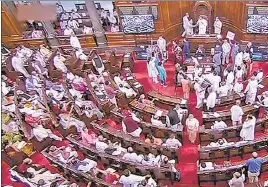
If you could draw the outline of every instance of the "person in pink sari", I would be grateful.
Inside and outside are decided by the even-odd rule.
[[[97,135],[93,132],[89,132],[89,131],[85,126],[81,132],[82,142],[88,144],[95,145],[97,139]]]

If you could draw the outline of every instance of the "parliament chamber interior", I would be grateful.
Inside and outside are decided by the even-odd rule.
[[[2,61],[1,78],[2,91],[1,170],[1,186],[12,187],[179,187],[268,187],[268,3],[263,1],[95,1],[1,1],[1,57]]]

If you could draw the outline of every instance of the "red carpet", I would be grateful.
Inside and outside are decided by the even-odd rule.
[[[157,91],[166,95],[177,97],[183,97],[182,89],[178,87],[176,93],[174,83],[175,70],[173,56],[169,46],[169,58],[167,62],[165,62],[164,66],[166,70],[167,74],[167,84],[169,86],[165,88],[159,84],[154,84],[148,76],[146,61],[142,60],[135,60],[134,73],[137,79],[144,87],[145,92],[152,90]],[[184,144],[180,151],[180,163],[178,163],[176,167],[180,169],[182,174],[180,183],[176,183],[172,185],[168,182],[164,182],[162,183],[170,186],[174,186],[181,187],[185,186],[194,187],[198,186],[197,172],[196,163],[198,159],[198,141],[194,145],[189,142],[187,133],[184,131]],[[196,97],[195,92],[191,92],[190,95],[189,109],[189,113],[192,113],[199,121],[202,125],[202,110],[195,110],[196,102]],[[268,63],[258,62],[254,62],[252,72],[258,70],[258,68],[262,68],[265,76],[268,72]],[[224,187],[227,185],[226,182],[220,183],[220,182],[216,185],[220,187]],[[267,175],[263,175],[261,179],[267,179]],[[246,154],[244,160],[251,156]],[[212,186],[214,185],[208,184],[201,185],[204,186]],[[262,154],[267,154],[266,152]],[[235,161],[236,159],[232,159]]]

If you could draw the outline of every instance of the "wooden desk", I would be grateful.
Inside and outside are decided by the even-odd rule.
[[[92,123],[93,127],[99,131],[103,136],[110,140],[114,142],[120,142],[123,147],[132,147],[136,152],[143,153],[151,153],[156,156],[160,153],[162,153],[172,159],[176,159],[178,162],[179,158],[177,157],[177,153],[178,149],[163,147],[165,146],[160,146],[156,145],[152,146],[147,144],[140,138],[136,138],[124,133],[124,132],[117,130],[112,127],[108,126],[108,124],[105,124],[99,125],[93,122]]]
[[[150,123],[143,121],[142,120],[139,124],[142,129],[142,133],[146,135],[151,134],[155,137],[159,138],[163,138],[168,139],[170,135],[170,134],[175,133],[177,139],[183,144],[183,126],[179,126],[182,128],[178,129],[172,129],[165,127],[163,127],[155,126]],[[121,123],[124,117],[120,111],[116,110],[116,108],[112,110],[110,114],[111,114],[111,118],[119,124]]]
[[[83,142],[81,136],[71,135],[65,138],[71,142],[71,143],[75,145],[75,147],[81,149],[88,155],[89,155],[93,156],[96,160],[100,160],[103,164],[108,164],[108,166],[113,167],[116,169],[120,168],[122,171],[126,169],[128,169],[133,173],[141,173],[141,175],[146,175],[152,173],[156,170],[158,170],[167,174],[168,172],[168,176],[170,176],[169,180],[173,181],[174,179],[174,172],[169,168],[159,168],[156,166],[145,166],[141,163],[133,162],[123,159],[124,153],[121,152],[121,154],[116,156],[105,153],[99,152],[96,148],[95,146],[87,144]]]
[[[226,165],[220,165],[214,166],[215,168],[211,170],[202,171],[201,172],[199,167],[197,167],[198,182],[200,186],[201,181],[202,182],[214,182],[214,185],[216,185],[216,182],[221,181],[226,181],[230,180],[233,176],[233,173],[237,171],[240,172],[242,167],[245,167],[246,160],[241,162],[236,162]],[[268,156],[265,156],[264,158],[263,156],[264,162],[262,165],[262,173],[268,171]]]
[[[239,138],[240,140],[240,130],[242,129],[242,125],[239,125],[235,126],[230,126],[226,128],[217,130],[218,129],[205,129],[205,127],[204,126],[200,126],[199,131],[199,141],[201,145],[207,145],[207,143],[209,143],[213,141],[216,141],[221,138],[225,138],[228,142],[229,139]],[[255,126],[255,132],[264,132],[267,127],[268,129],[268,117],[264,118],[258,118]]]
[[[165,120],[168,112],[167,110],[160,109],[154,106],[147,105],[140,103],[135,99],[134,101],[133,99],[133,101],[129,103],[130,108],[135,111],[139,112],[142,116],[143,118],[146,122],[150,122],[151,121],[151,117],[155,115],[158,110],[162,111],[162,113],[160,117],[163,120]]]
[[[225,110],[221,111],[217,111],[217,112],[220,116],[219,117],[215,117],[214,114],[214,112],[202,112],[202,114],[203,124],[204,124],[206,128],[210,128],[212,126],[212,122],[215,122],[217,120],[230,121],[231,119],[231,111],[229,110]],[[241,107],[244,113],[243,117],[249,114],[252,114],[257,118],[259,114],[259,107],[257,108],[251,105],[246,105]]]
[[[240,156],[242,160],[243,159],[243,155],[246,154],[263,150],[267,150],[268,152],[268,146],[267,148],[268,142],[268,135],[263,136],[252,141],[248,141],[238,142],[224,146],[215,147],[199,146],[198,150],[199,152],[199,160],[214,161],[217,159],[222,158],[227,158],[229,161],[232,156]]]
[[[140,84],[135,77],[131,71],[132,70],[128,68],[124,68],[123,70],[126,76],[126,80],[127,82],[138,95],[144,94],[144,89],[143,85]]]
[[[131,72],[133,71],[134,67],[134,62],[132,53],[126,53],[125,55],[124,53],[123,62],[122,68],[130,68]]]
[[[93,35],[89,35],[79,34],[77,35],[76,35],[79,40],[79,41],[81,44],[82,48],[86,48],[95,47],[97,46]],[[55,48],[56,49],[60,47],[60,48],[65,49],[72,49],[72,48],[70,44],[70,36],[56,36],[57,40],[58,39],[60,46],[51,46],[51,48]]]
[[[164,95],[153,90],[152,90],[147,93],[148,98],[151,100],[155,99],[154,103],[155,103],[156,106],[166,105],[170,106],[167,108],[172,109],[178,104],[179,104],[181,108],[188,109],[188,101],[184,99],[180,98],[171,97],[171,96]]]
[[[244,102],[245,100],[245,94],[241,93],[241,94],[234,93],[234,94],[222,97],[217,98],[216,106],[215,107],[217,111],[217,107],[221,107],[225,106],[228,107],[228,105],[233,105],[236,101],[237,100],[241,100],[241,102]],[[204,106],[205,107],[206,107],[205,103]]]

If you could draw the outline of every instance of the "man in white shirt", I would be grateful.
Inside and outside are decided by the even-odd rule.
[[[227,125],[224,121],[220,120],[222,121],[217,120],[217,122],[216,120],[213,126],[211,126],[211,129],[218,129],[216,130],[221,129],[227,128]]]
[[[214,33],[218,35],[222,34],[221,33],[222,26],[222,22],[220,21],[218,17],[215,18],[214,27]]]
[[[263,105],[264,108],[264,112],[268,117],[268,91],[266,91],[262,93],[262,95],[257,96],[258,99],[262,107]]]
[[[255,101],[258,89],[258,83],[255,77],[251,77],[251,79],[250,79],[248,84],[247,85],[246,90],[245,88],[244,94],[246,94],[246,104],[250,104],[252,105]]]
[[[257,74],[256,78],[258,82],[258,83],[262,81],[263,77],[263,73],[262,69],[259,69]]]
[[[98,152],[106,152],[104,150],[109,147],[109,145],[103,141],[105,141],[105,138],[103,136],[99,136],[96,141],[96,144],[95,145]]]
[[[67,36],[72,36],[70,35],[74,34],[73,28],[72,30],[67,24],[66,27],[64,31],[64,35]]]
[[[66,59],[62,56],[60,52],[57,52],[57,55],[54,57],[53,62],[55,67],[65,73],[67,73],[67,68],[64,63]]]
[[[223,52],[223,59],[222,63],[224,66],[225,62],[228,64],[229,64],[229,56],[231,49],[231,47],[228,41],[226,40],[224,40],[224,42],[222,46]]]
[[[224,82],[219,83],[221,84],[221,86],[218,90],[217,92],[219,95],[219,97],[223,97],[228,95],[229,89],[228,85],[224,84],[226,83]]]
[[[230,110],[231,112],[231,118],[233,126],[236,126],[238,124],[242,124],[242,117],[244,113],[241,107],[240,106],[241,102],[242,101],[238,100],[236,101],[236,105],[232,106]]]
[[[189,20],[189,15],[187,12],[183,18],[183,25],[184,31],[182,35],[183,38],[186,34],[186,37],[189,33],[188,34],[190,22],[189,24],[190,21]]]
[[[72,8],[71,19],[78,19],[78,22],[81,22],[81,19],[78,18],[81,18],[81,15],[74,10]]]
[[[215,91],[211,88],[208,89],[209,94],[206,100],[206,104],[207,108],[208,111],[212,111],[216,104],[216,100],[217,96]]]
[[[137,153],[133,152],[133,148],[132,147],[128,147],[127,154],[126,152],[122,158],[122,159],[126,159],[124,160],[130,161],[136,163],[141,163],[141,162],[143,158],[143,156],[141,155],[137,155]]]
[[[74,48],[76,48],[81,49],[81,45],[79,40],[75,34],[73,33],[72,32],[70,39],[70,45]]]
[[[113,32],[119,32],[120,30],[119,31],[119,26],[114,24],[112,24],[111,28],[111,32],[115,33]]]
[[[170,136],[171,137],[167,139],[165,143],[166,146],[172,148],[178,148],[182,146],[181,142],[179,140],[175,138],[175,134],[171,134]]]
[[[30,75],[26,69],[24,67],[24,63],[21,57],[20,57],[18,52],[16,52],[15,56],[12,57],[12,67],[13,67],[15,71],[22,73],[25,77],[29,77]]]
[[[195,92],[196,90],[197,101],[196,108],[198,109],[202,107],[203,105],[203,100],[205,97],[205,89],[202,88],[200,84],[200,82],[198,78],[196,78],[194,86]]]
[[[221,82],[221,78],[217,73],[215,70],[213,73],[213,79],[211,81],[212,85],[212,89],[216,92],[218,91],[220,82]]]
[[[160,119],[159,121],[159,116],[155,115],[153,117],[152,115],[151,121],[152,125],[160,127],[166,127],[166,123],[165,125]]]
[[[241,66],[242,66],[243,62],[243,51],[240,50],[238,54],[236,55],[235,60],[235,70],[236,68],[236,67]]]
[[[76,52],[75,51],[76,57],[76,58],[81,59],[79,60],[86,61],[88,58],[88,56],[84,54],[82,49],[80,48],[75,48]]]
[[[232,92],[234,80],[234,72],[232,70],[228,69],[227,72],[228,72],[226,80],[226,84],[229,88],[229,92]]]
[[[250,115],[248,115],[246,120],[244,122],[242,128],[240,132],[240,137],[245,141],[252,141],[254,140],[255,128],[256,122],[256,118],[254,116]]]
[[[121,185],[122,183],[124,187],[137,187],[141,181],[145,180],[147,176],[148,177],[152,177],[150,175],[142,176],[140,176],[132,174],[131,173],[128,169],[124,170],[124,174],[119,178],[119,182]]]
[[[88,34],[92,35],[94,32],[92,27],[87,27],[85,24],[83,28],[83,32],[84,34]]]
[[[78,29],[79,28],[79,24],[76,20],[72,19],[71,18],[68,22],[68,26],[73,29]]]
[[[163,57],[163,53],[166,52],[166,40],[162,37],[164,36],[160,36],[157,41],[157,45]]]

